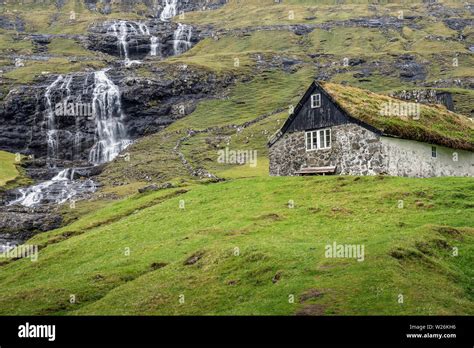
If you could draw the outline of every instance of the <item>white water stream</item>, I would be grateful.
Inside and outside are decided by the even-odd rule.
[[[175,31],[174,34],[173,49],[174,47],[174,55],[179,55],[185,52],[190,49],[192,45],[191,41],[192,35],[192,27],[188,25],[184,24],[178,23],[178,27]]]
[[[108,78],[105,69],[92,73],[94,80],[92,95],[92,111],[95,124],[95,142],[89,153],[89,162],[94,165],[105,163],[112,160],[131,143],[127,136],[123,121],[124,116],[121,105],[119,88]],[[79,193],[94,192],[96,187],[92,180],[74,180],[75,168],[66,168],[61,170],[51,179],[30,187],[18,189],[19,197],[9,202],[8,205],[20,204],[29,207],[44,203],[52,203],[61,204],[73,198]],[[57,124],[51,97],[53,93],[59,93],[66,98],[70,98],[72,93],[70,86],[74,76],[70,75],[64,76],[60,75],[53,83],[46,88],[45,97],[46,111],[45,120],[48,148],[47,157],[50,164],[57,160],[59,142]],[[75,135],[74,147],[79,146],[81,134],[79,130]]]
[[[172,19],[173,17],[177,15],[178,9],[178,0],[163,0],[164,8],[162,12],[161,11],[160,19],[163,21],[168,21]]]
[[[108,77],[105,70],[100,70],[86,76],[81,94],[92,94],[92,114],[95,125],[95,140],[89,154],[89,162],[93,165],[97,165],[111,161],[122,151],[131,144],[123,123],[124,115],[122,110],[120,92],[118,87]],[[19,196],[7,205],[19,204],[30,207],[44,203],[53,203],[61,204],[74,198],[78,193],[95,191],[96,187],[92,180],[74,180],[74,168],[66,168],[61,170],[50,180],[26,188],[18,189]],[[81,96],[75,96],[71,90],[74,74],[66,75],[60,75],[46,88],[44,96],[45,104],[45,118],[48,164],[54,169],[58,154],[58,147],[60,146],[59,133],[52,96],[62,101],[77,100]],[[120,20],[114,22],[108,27],[107,32],[117,37],[120,54],[124,59],[126,67],[141,61],[129,60],[129,46],[128,42],[130,35],[145,35],[150,37],[150,56],[157,56],[159,51],[159,39],[151,34],[146,23]],[[192,45],[192,26],[179,23],[173,35],[173,55],[179,55],[190,49]],[[167,22],[177,14],[178,6],[178,0],[164,0],[164,8],[159,19]],[[74,153],[79,152],[84,134],[78,129],[74,135]],[[89,79],[94,80],[92,89]]]

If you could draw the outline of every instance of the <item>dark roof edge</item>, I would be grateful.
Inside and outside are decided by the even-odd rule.
[[[269,147],[276,143],[286,131],[289,127],[302,107],[313,91],[318,87],[324,94],[342,113],[348,117],[350,121],[371,131],[379,135],[384,135],[382,131],[358,119],[353,117],[338,103],[336,99],[325,90],[323,85],[318,81],[314,80],[306,91],[302,98],[301,98],[293,112],[287,119],[281,128],[267,143]]]

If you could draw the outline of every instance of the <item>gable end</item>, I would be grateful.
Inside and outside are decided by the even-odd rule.
[[[272,137],[268,143],[270,147],[283,135],[288,132],[302,131],[330,127],[343,124],[354,123],[377,134],[382,135],[381,131],[349,115],[331,95],[325,91],[323,87],[318,82],[314,81],[307,90],[293,112],[288,118],[280,130]],[[317,108],[311,108],[311,95],[321,93],[321,106]]]

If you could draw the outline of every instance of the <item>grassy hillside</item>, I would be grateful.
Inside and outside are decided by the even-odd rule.
[[[7,182],[16,178],[19,174],[19,173],[15,164],[15,155],[4,151],[0,151],[0,186],[4,186]]]
[[[474,314],[472,291],[473,215],[466,213],[473,208],[474,190],[472,180],[451,178],[421,180],[401,178],[348,177],[266,178],[242,179],[224,183],[194,186],[188,192],[172,190],[136,196],[89,215],[65,228],[38,236],[29,243],[50,244],[41,251],[38,263],[23,259],[3,266],[0,275],[0,314],[294,314],[302,311],[313,314]],[[341,244],[362,244],[365,248],[365,260],[325,258],[325,246],[334,242]],[[75,295],[77,303],[69,303],[70,295]],[[453,247],[459,248],[459,256],[453,256]],[[289,295],[295,295],[295,303],[289,303]],[[404,299],[403,305],[397,302],[400,293]],[[294,200],[294,209],[287,206],[290,200]],[[404,201],[403,209],[399,208],[399,199]],[[184,201],[184,209],[180,209],[180,200]],[[184,295],[184,303],[180,303],[180,295]]]
[[[457,33],[433,16],[422,3],[369,6],[367,0],[334,6],[334,1],[290,0],[276,6],[272,0],[231,1],[219,10],[187,13],[183,22],[200,25],[213,25],[218,37],[204,39],[184,55],[163,60],[149,59],[130,73],[153,78],[154,69],[163,64],[188,64],[221,76],[234,77],[236,82],[217,98],[200,102],[195,111],[158,133],[143,137],[127,149],[131,161],[117,159],[108,165],[98,179],[103,186],[93,199],[77,202],[74,209],[64,204],[65,227],[38,235],[26,243],[40,245],[39,261],[0,259],[0,314],[76,315],[81,314],[219,314],[279,314],[348,315],[353,314],[474,315],[474,295],[472,287],[474,249],[474,184],[471,178],[416,179],[381,177],[268,177],[268,139],[280,127],[313,79],[327,73],[327,79],[379,92],[418,87],[419,82],[402,80],[396,67],[400,55],[411,55],[426,68],[426,85],[433,84],[439,79],[466,78],[473,75],[474,57],[456,38]],[[106,66],[110,57],[87,51],[73,39],[56,38],[48,46],[48,61],[26,61],[25,67],[13,68],[11,57],[0,60],[7,86],[31,82],[43,72],[62,73]],[[26,23],[27,32],[85,34],[89,24],[107,18],[138,19],[140,11],[123,12],[115,7],[109,16],[86,10],[78,1],[67,1],[63,8],[37,6],[37,16],[30,16],[24,7],[9,5]],[[416,17],[417,30],[404,28],[381,30],[359,27],[316,28],[306,35],[298,35],[287,25],[302,24],[319,25],[330,22],[377,15],[397,16],[399,10]],[[219,149],[257,151],[257,167],[217,162]],[[325,257],[325,246],[331,243],[364,245],[364,260]],[[31,42],[15,40],[16,32],[0,31],[0,45],[7,54],[31,54]],[[453,92],[455,101],[467,115],[472,112],[472,92],[462,88],[445,88]],[[176,187],[144,194],[135,193],[141,186],[171,181]],[[201,168],[226,181],[192,175]],[[11,155],[6,155],[0,169],[11,168]],[[78,14],[76,22],[69,22],[69,12],[73,7]],[[463,9],[462,3],[446,1],[451,9]],[[366,62],[344,66],[343,58]],[[370,67],[370,75],[360,78],[360,73]],[[452,57],[459,57],[459,66],[453,67]],[[290,68],[283,65],[284,60],[293,62]],[[82,58],[70,64],[70,56]],[[259,26],[273,26],[259,31]]]

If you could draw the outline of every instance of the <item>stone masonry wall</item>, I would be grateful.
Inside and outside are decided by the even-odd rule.
[[[284,134],[269,150],[270,166],[270,176],[288,176],[295,175],[295,172],[305,167],[313,167],[336,166],[336,174],[351,175],[370,175],[385,174],[395,176],[418,177],[453,176],[474,176],[474,152],[453,149],[436,145],[437,157],[433,158],[431,154],[432,145],[404,139],[380,136],[356,124],[347,124],[331,127],[332,136],[330,149],[305,151],[305,131]]]
[[[284,134],[269,150],[270,164],[270,175],[277,176],[290,176],[303,167],[313,167],[336,166],[336,174],[361,175],[371,175],[382,174],[387,172],[386,160],[382,153],[382,144],[378,135],[356,124],[346,124],[331,127],[331,149],[306,151],[305,146],[305,131]]]

